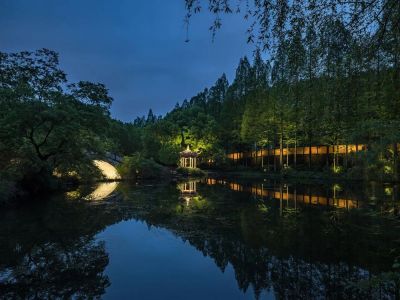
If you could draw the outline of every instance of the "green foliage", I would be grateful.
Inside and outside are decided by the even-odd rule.
[[[139,153],[132,154],[134,155],[124,157],[122,162],[117,168],[122,178],[127,179],[154,179],[163,177],[168,176],[168,170],[167,170],[152,159],[146,159],[143,155]]]
[[[120,121],[116,120],[110,120],[110,125],[107,130],[108,142],[107,148],[114,153],[117,153],[121,155],[129,155],[138,152],[143,151],[142,134],[142,130],[133,124],[131,123],[124,123]]]
[[[91,160],[93,155],[101,154],[108,150],[107,125],[110,121],[108,109],[112,101],[104,85],[87,82],[80,82],[76,84],[69,84],[63,71],[59,69],[57,53],[46,49],[33,52],[7,53],[0,53],[0,168],[14,181],[23,182],[25,186],[31,187],[35,189],[50,184],[53,172],[61,175],[78,174],[79,179],[93,173]]]
[[[158,153],[158,156],[160,163],[165,164],[163,165],[175,166],[179,160],[179,155],[180,149],[179,145],[178,145],[171,143],[165,143],[163,144],[162,144],[160,149]]]
[[[143,146],[143,152],[145,157],[154,159],[158,159],[158,152],[160,148],[161,144],[161,142],[157,135],[154,124],[150,126],[146,127],[143,130],[142,140]]]
[[[205,11],[213,14],[215,18],[210,28],[214,36],[223,23],[223,14],[229,15],[233,13],[240,14],[249,23],[247,42],[255,44],[265,50],[274,50],[279,44],[288,31],[292,32],[302,28],[307,28],[308,23],[312,23],[317,27],[323,27],[326,20],[339,18],[346,20],[347,27],[351,33],[362,35],[367,34],[373,38],[370,45],[374,47],[380,43],[382,39],[391,37],[394,30],[398,30],[398,20],[400,16],[400,4],[398,0],[366,1],[353,2],[338,0],[329,0],[323,1],[307,0],[281,1],[273,0],[255,1],[231,0],[209,0],[205,1],[191,0],[185,0],[185,5],[187,12],[186,18],[188,22],[192,16]]]

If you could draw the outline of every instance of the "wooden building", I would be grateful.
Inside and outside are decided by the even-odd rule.
[[[181,152],[180,153],[180,167],[185,168],[196,168],[197,166],[197,161],[198,153],[194,151],[191,151],[189,146],[187,146],[187,149]]]

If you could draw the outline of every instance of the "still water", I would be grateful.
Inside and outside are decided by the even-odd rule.
[[[104,183],[92,188],[86,187],[19,207],[0,211],[0,299],[98,298],[111,299],[268,299],[390,299],[398,297],[400,283],[399,266],[400,247],[398,211],[400,200],[397,186],[370,183],[357,186],[327,183],[300,184],[262,180],[250,181],[208,178],[202,180],[177,183]]]

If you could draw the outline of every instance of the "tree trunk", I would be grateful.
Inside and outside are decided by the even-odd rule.
[[[331,147],[327,146],[326,145],[327,149],[326,154],[327,152],[326,157],[326,166],[328,170],[329,167],[329,154],[330,156],[329,152],[329,148]]]
[[[336,172],[336,147],[334,144],[334,149],[333,164],[333,171]]]
[[[297,132],[296,134],[294,148],[294,166],[296,170],[297,164]]]
[[[261,147],[261,166],[263,170],[264,166],[264,155],[263,157],[264,152],[263,151],[263,147]]]
[[[399,156],[398,152],[397,143],[394,143],[393,146],[393,158],[394,174],[394,178],[395,180],[399,180],[399,173],[400,169],[399,168]]]
[[[280,169],[282,169],[283,159],[283,131],[281,126],[280,141],[280,158],[279,156]]]
[[[286,146],[287,146],[286,153],[287,151],[286,156],[286,167],[289,167],[289,143],[288,140]]]

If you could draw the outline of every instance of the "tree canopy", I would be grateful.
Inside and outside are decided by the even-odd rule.
[[[383,39],[391,35],[391,30],[400,26],[400,3],[396,0],[358,0],[354,1],[336,0],[326,0],[322,1],[314,0],[252,0],[184,0],[187,12],[185,20],[188,25],[191,17],[196,14],[207,11],[215,16],[214,20],[210,27],[213,34],[223,25],[223,15],[230,14],[241,14],[249,24],[247,42],[255,43],[265,49],[270,49],[280,44],[282,37],[286,36],[289,32],[301,28],[306,29],[311,23],[318,28],[330,19],[339,19],[343,21],[343,25],[354,34],[366,34],[372,37],[371,41],[376,45]]]
[[[108,149],[108,126],[110,119],[108,110],[113,100],[109,95],[106,87],[102,84],[83,81],[73,84],[68,83],[66,75],[59,67],[58,54],[50,50],[42,49],[34,52],[6,53],[0,53],[0,165],[2,173],[18,180],[34,183],[40,178],[46,178],[55,173],[60,175],[76,173],[81,176],[93,172],[91,161],[93,154],[102,153]]]

